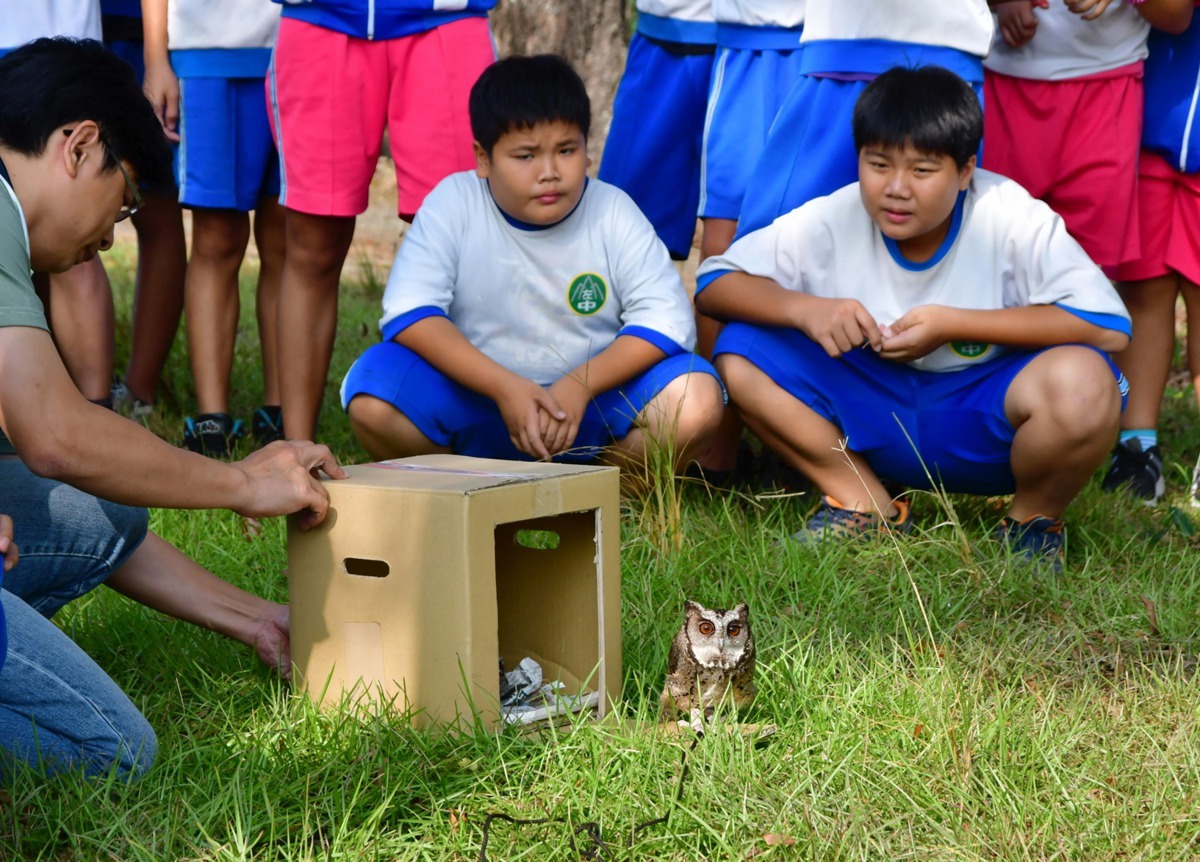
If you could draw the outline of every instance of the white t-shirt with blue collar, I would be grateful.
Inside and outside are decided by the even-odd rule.
[[[811,201],[735,241],[725,254],[705,260],[698,272],[698,293],[726,272],[737,271],[770,278],[785,288],[824,298],[858,299],[877,322],[890,325],[916,306],[932,304],[979,310],[1054,304],[1100,327],[1131,334],[1130,316],[1108,279],[1068,233],[1060,216],[1014,181],[978,168],[955,208],[949,233],[932,259],[914,264],[902,256],[894,241],[885,238],[863,206],[858,182]],[[996,358],[1009,349],[999,345],[953,342],[907,364],[918,369],[937,372],[953,371]]]
[[[625,192],[600,180],[589,180],[578,206],[562,221],[542,229],[514,220],[496,205],[487,182],[468,170],[448,176],[425,199],[399,249],[383,297],[382,335],[387,340],[419,320],[436,315],[448,317],[475,347],[502,366],[542,385],[549,385],[608,347],[619,334],[640,337],[670,355],[694,349],[695,329],[691,304],[679,275],[652,226]]]

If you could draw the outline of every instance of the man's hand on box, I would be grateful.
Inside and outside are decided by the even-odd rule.
[[[344,479],[346,475],[327,446],[304,441],[277,441],[232,464],[245,476],[244,503],[230,507],[240,514],[251,517],[263,517],[301,512],[300,525],[303,530],[320,524],[328,511],[329,497],[318,477],[320,472],[333,479]]]

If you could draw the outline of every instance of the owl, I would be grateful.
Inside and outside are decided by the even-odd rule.
[[[715,708],[727,697],[739,707],[748,705],[754,696],[755,645],[749,622],[748,606],[744,601],[731,610],[709,609],[694,601],[686,601],[685,606],[685,622],[674,638],[670,650],[668,671],[660,702],[663,718],[669,718],[681,712],[689,715],[688,723],[699,733],[703,733],[703,719],[711,720]]]

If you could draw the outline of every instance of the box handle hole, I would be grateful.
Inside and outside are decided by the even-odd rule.
[[[362,577],[382,578],[389,575],[390,567],[386,561],[352,557],[348,557],[343,560],[344,570],[349,574]]]
[[[560,535],[554,532],[545,530],[522,529],[517,531],[514,536],[515,543],[522,547],[537,550],[552,550],[558,548],[560,541]]]

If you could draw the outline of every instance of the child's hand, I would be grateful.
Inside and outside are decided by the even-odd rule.
[[[555,422],[561,422],[567,419],[567,415],[548,391],[531,380],[513,374],[494,396],[514,446],[520,451],[536,459],[549,460],[553,453],[545,445],[543,439],[543,422],[538,411],[542,411],[553,421],[546,423],[548,428],[552,428]]]
[[[1093,20],[1101,16],[1113,0],[1064,0],[1068,8],[1072,12],[1080,15],[1083,20]]]
[[[590,390],[574,379],[565,375],[549,387],[549,391],[567,416],[564,420],[552,422],[543,441],[551,453],[556,455],[571,448],[574,444],[582,418],[592,397]]]
[[[998,26],[1006,44],[1013,48],[1018,48],[1030,41],[1035,34],[1038,22],[1032,10],[1035,5],[1048,9],[1048,0],[1042,0],[1036,4],[1026,0],[1011,0],[995,7]]]
[[[941,325],[945,306],[927,305],[914,308],[890,325],[882,325],[880,329],[882,337],[881,357],[892,361],[905,362],[921,358],[946,343],[947,338]]]
[[[3,571],[8,572],[17,564],[19,556],[17,545],[14,540],[14,527],[10,516],[0,513],[0,554],[3,554]]]
[[[836,357],[867,342],[878,352],[882,344],[882,340],[877,323],[859,301],[851,299],[831,299],[806,296],[802,312],[799,316],[797,327],[826,350],[831,357]]]
[[[181,141],[178,131],[180,92],[178,80],[168,60],[164,57],[160,60],[147,64],[143,81],[143,88],[149,101],[153,107],[168,140],[175,142]]]

